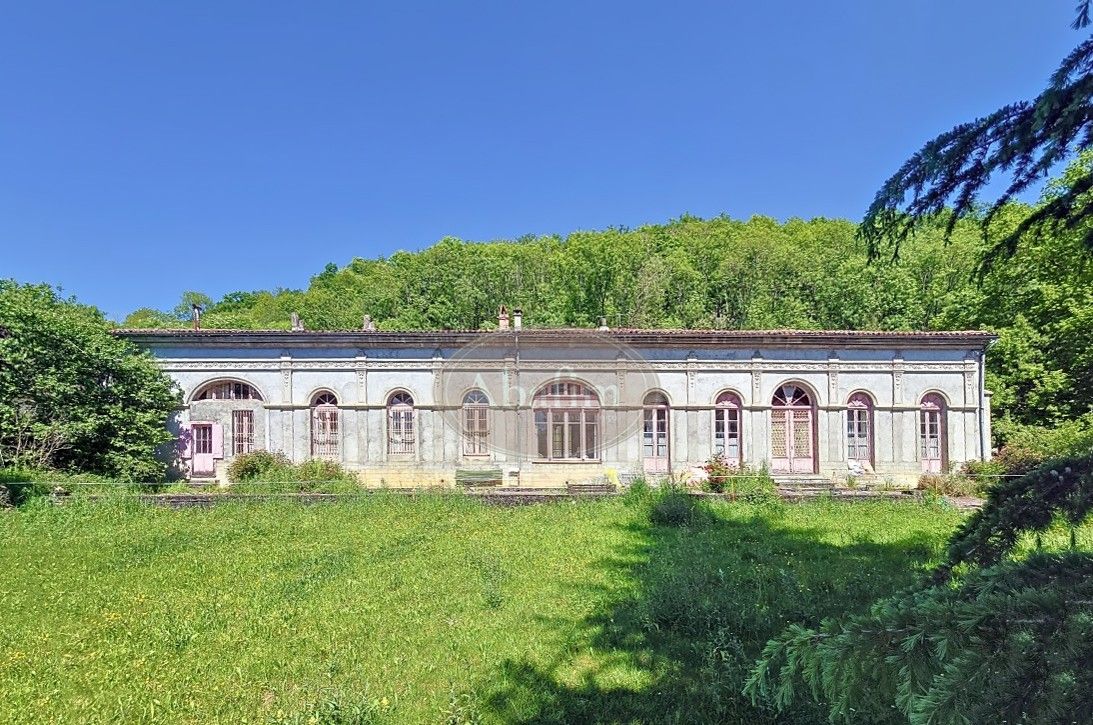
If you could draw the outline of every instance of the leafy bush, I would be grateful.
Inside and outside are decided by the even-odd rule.
[[[728,493],[734,500],[738,497],[750,503],[763,503],[778,500],[775,483],[766,467],[754,468],[745,465],[739,466],[730,463],[719,453],[705,463],[703,468],[708,476],[703,486],[707,491],[718,493]]]
[[[267,493],[320,492],[339,492],[356,490],[360,487],[354,474],[346,470],[338,462],[320,459],[310,459],[294,465],[283,453],[259,450],[236,456],[229,465],[227,471],[229,481],[240,486],[240,490]]]
[[[1093,452],[1093,412],[1074,419],[1062,422],[1053,427],[1022,425],[1006,419],[998,421],[996,428],[999,437],[1006,442],[994,459],[1006,467],[1006,473],[1023,475],[1048,459],[1082,455]]]

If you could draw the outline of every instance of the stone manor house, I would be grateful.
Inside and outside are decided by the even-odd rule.
[[[183,404],[175,422],[181,465],[189,478],[226,480],[224,468],[234,456],[257,449],[280,451],[296,462],[315,457],[333,460],[356,472],[366,486],[436,486],[472,480],[522,487],[555,487],[603,479],[690,474],[716,454],[733,464],[768,468],[778,476],[843,480],[852,474],[900,485],[912,485],[923,472],[943,472],[990,455],[990,395],[984,384],[984,355],[994,336],[980,332],[899,332],[523,329],[517,312],[511,326],[503,313],[497,331],[372,331],[121,330],[118,334],[149,350],[183,390]]]

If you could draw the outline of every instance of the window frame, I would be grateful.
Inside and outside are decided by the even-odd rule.
[[[473,389],[464,395],[461,412],[461,416],[463,440],[463,455],[470,457],[489,456],[489,431],[490,425],[489,400],[485,393],[478,389]]]
[[[602,461],[602,408],[599,395],[589,386],[571,379],[547,383],[532,399],[536,462],[592,463]]]

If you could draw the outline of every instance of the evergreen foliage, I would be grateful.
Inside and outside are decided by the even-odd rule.
[[[890,241],[897,256],[902,242],[925,224],[942,217],[948,235],[962,218],[974,219],[986,233],[1001,212],[1017,196],[1044,181],[1051,172],[1093,145],[1093,39],[1087,39],[1066,57],[1050,79],[1047,88],[1033,100],[1010,104],[980,119],[960,125],[928,142],[883,185],[862,221],[861,233],[875,256]],[[1052,196],[999,238],[985,261],[988,265],[1000,256],[1013,254],[1019,243],[1032,232],[1054,231],[1079,232],[1083,245],[1093,250],[1093,227],[1087,222],[1093,209],[1093,175],[1086,169],[1061,192]],[[978,203],[986,187],[1004,177],[1008,186],[985,211]],[[1078,23],[1084,25],[1088,7],[1080,8]]]
[[[1007,722],[1065,723],[1093,721],[1093,610],[1093,557],[1081,552],[1037,554],[1020,563],[1008,562],[970,573],[958,587],[940,585],[911,590],[875,603],[868,613],[844,620],[828,619],[815,629],[795,624],[767,645],[745,688],[756,703],[767,698],[779,709],[786,709],[799,697],[828,703],[832,722],[877,722],[952,723]]]
[[[166,466],[156,455],[159,447],[172,439],[164,424],[180,402],[177,390],[149,356],[111,334],[110,328],[99,311],[60,297],[50,286],[18,284],[0,279],[0,467],[53,468],[102,475],[122,480],[161,480]]]
[[[965,521],[950,540],[946,561],[933,572],[932,578],[895,596],[877,601],[866,614],[824,620],[817,629],[794,624],[767,644],[744,689],[754,702],[767,701],[779,710],[789,709],[799,697],[828,704],[831,721],[896,721],[906,718],[915,723],[980,722],[1089,722],[1093,714],[1093,596],[1093,554],[1075,549],[1074,529],[1085,519],[1093,503],[1093,451],[1083,456],[1051,461],[1019,478],[993,486],[982,509]],[[1043,532],[1061,518],[1070,528],[1070,551],[1060,554],[1037,552],[1025,559],[1008,558],[1025,535]]]

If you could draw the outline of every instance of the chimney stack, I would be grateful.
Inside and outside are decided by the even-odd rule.
[[[519,331],[522,327],[522,308],[515,308],[513,311],[513,329]]]
[[[193,330],[197,332],[200,328],[200,319],[203,308],[195,303],[191,305],[192,311]]]
[[[498,318],[498,330],[509,330],[509,317],[507,309],[503,304],[499,309]]]
[[[604,331],[608,331],[609,329],[606,316],[601,316],[599,319],[599,331],[603,332]]]
[[[305,329],[304,325],[297,312],[291,312],[291,329],[295,332],[304,331]]]
[[[375,331],[376,329],[375,324],[370,315],[365,314],[363,318],[362,326],[362,330],[367,331]]]

